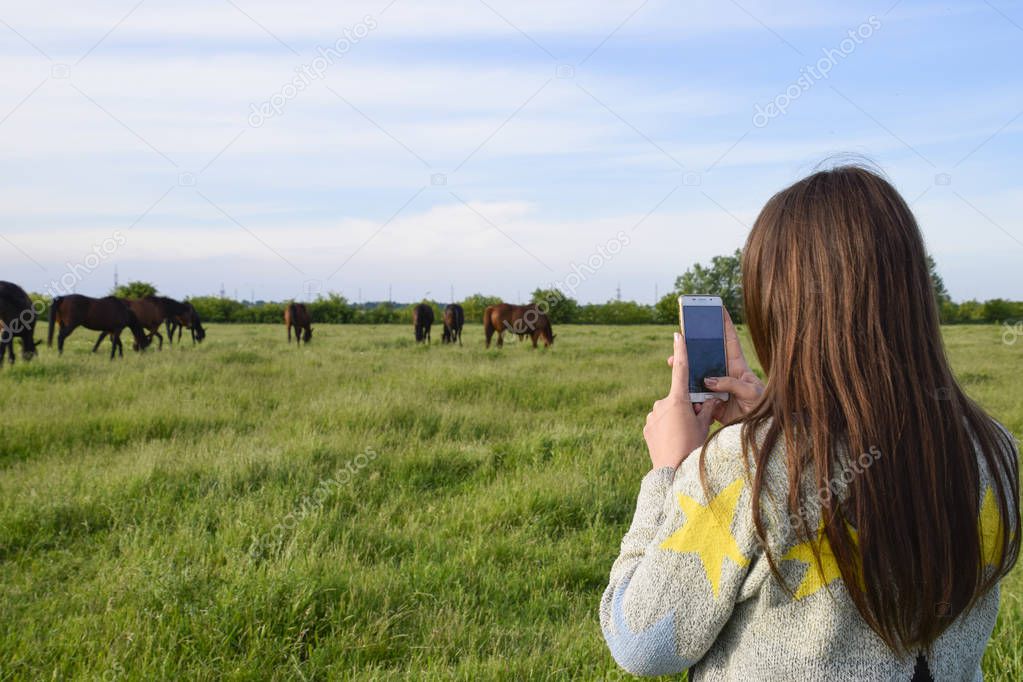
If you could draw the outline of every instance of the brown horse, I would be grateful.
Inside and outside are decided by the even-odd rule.
[[[120,339],[121,333],[126,326],[132,333],[138,350],[144,350],[149,346],[150,341],[138,319],[127,304],[122,300],[112,296],[98,299],[76,294],[55,298],[51,304],[49,318],[48,345],[52,345],[54,327],[55,323],[59,325],[58,344],[58,352],[62,354],[65,339],[78,327],[83,326],[88,329],[102,332],[93,349],[95,353],[102,339],[109,335],[112,343],[111,360],[119,352],[123,358],[123,344]]]
[[[424,342],[429,345],[430,341],[430,330],[434,320],[434,311],[432,306],[427,303],[419,303],[413,310],[412,317],[416,342]]]
[[[443,324],[444,328],[442,336],[442,343],[453,343],[457,342],[461,347],[462,343],[462,331],[464,324],[464,311],[461,305],[452,303],[446,306],[443,315]]]
[[[145,299],[152,301],[161,305],[165,315],[165,322],[168,335],[168,342],[173,345],[175,332],[180,343],[183,328],[190,328],[193,344],[202,342],[206,335],[197,312],[191,303],[178,301],[169,297],[149,296]]]
[[[296,344],[300,346],[303,340],[307,345],[311,340],[313,331],[311,325],[311,317],[305,305],[301,303],[292,303],[285,308],[284,316],[285,324],[287,328],[288,338],[289,345],[291,341],[292,326],[295,328],[295,332]]]
[[[160,326],[169,318],[166,309],[156,297],[148,297],[141,299],[122,299],[128,306],[134,314],[143,328],[149,332],[150,344],[154,336],[159,339],[158,349],[162,351],[163,337],[159,332]],[[97,347],[102,339],[102,334],[96,345]]]
[[[548,316],[535,304],[521,306],[502,303],[487,307],[484,313],[483,321],[486,341],[485,345],[489,349],[494,332],[498,334],[497,343],[498,348],[503,346],[503,336],[506,330],[520,336],[529,335],[532,340],[533,349],[537,347],[538,340],[542,340],[545,347],[552,346],[555,338]]]
[[[8,282],[0,282],[0,367],[6,352],[10,356],[10,363],[14,364],[15,358],[13,343],[15,338],[20,338],[22,342],[22,357],[26,362],[35,356],[37,343],[34,337],[37,318],[35,308],[32,301],[21,287]]]

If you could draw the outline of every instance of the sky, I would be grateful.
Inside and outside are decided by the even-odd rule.
[[[864,158],[885,172],[912,207],[953,299],[1023,298],[1023,182],[1019,160],[1023,154],[1023,2],[1010,0],[818,2],[686,1],[391,0],[285,3],[260,0],[99,0],[88,3],[1,0],[0,13],[0,277],[34,291],[106,295],[115,281],[145,280],[176,297],[225,292],[242,299],[305,299],[334,290],[354,301],[464,298],[476,291],[522,302],[535,287],[556,284],[582,302],[601,302],[616,297],[653,303],[690,265],[739,248],[769,196],[822,165]]]

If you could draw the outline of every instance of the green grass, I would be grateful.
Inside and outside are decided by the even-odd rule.
[[[95,334],[77,331],[62,359],[46,349],[37,361],[0,371],[2,430],[0,441],[0,679],[570,679],[621,679],[603,644],[596,615],[599,597],[633,509],[638,482],[649,466],[640,431],[649,405],[667,389],[670,327],[559,327],[557,348],[533,352],[514,340],[501,351],[482,349],[481,329],[469,328],[464,348],[416,347],[406,327],[318,326],[313,346],[287,346],[283,326],[211,326],[207,343],[113,361],[87,353]],[[949,328],[945,333],[955,370],[971,394],[1017,435],[1023,434],[1023,389],[1019,381],[1021,345],[1006,346],[995,326]],[[990,680],[1023,679],[1023,584],[1018,570],[1005,583],[1001,619],[984,663]]]

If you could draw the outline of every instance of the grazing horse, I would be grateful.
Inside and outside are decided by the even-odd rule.
[[[453,343],[457,342],[461,347],[462,343],[462,331],[464,324],[464,311],[461,305],[452,303],[446,306],[443,315],[443,324],[444,328],[442,336],[442,343]]]
[[[141,299],[122,299],[128,306],[134,314],[143,328],[149,332],[150,344],[154,336],[159,339],[158,349],[162,351],[163,337],[159,332],[160,327],[168,318],[166,308],[157,297],[148,297]],[[96,345],[98,346],[103,337],[101,336]],[[137,345],[133,349],[138,350]]]
[[[0,281],[0,365],[1,367],[5,353],[9,354],[10,363],[14,364],[15,356],[13,344],[14,338],[20,338],[22,342],[22,357],[26,362],[36,355],[36,342],[34,335],[37,318],[33,303],[22,288],[12,283]]]
[[[305,304],[299,303],[291,303],[286,308],[284,314],[284,319],[287,329],[289,345],[291,341],[292,327],[295,327],[295,332],[296,344],[300,346],[303,341],[307,344],[311,341],[313,331],[311,325],[312,320]]]
[[[533,348],[537,347],[538,340],[542,340],[545,347],[552,346],[555,338],[548,316],[535,304],[523,305],[514,305],[503,303],[487,307],[484,313],[483,321],[486,341],[485,346],[489,348],[493,334],[497,333],[497,347],[503,347],[503,336],[506,330],[516,334],[521,338],[527,335],[531,337]]]
[[[112,296],[98,299],[76,294],[56,298],[51,302],[47,345],[52,345],[54,327],[55,323],[59,325],[58,344],[58,352],[62,354],[65,340],[77,327],[82,326],[88,329],[102,332],[93,349],[94,353],[103,339],[109,334],[112,343],[111,360],[119,352],[123,358],[123,344],[120,339],[121,333],[126,326],[131,331],[134,337],[136,348],[141,351],[149,346],[150,341],[138,319],[126,302]]]
[[[412,317],[416,342],[426,342],[429,346],[430,340],[430,330],[434,320],[434,311],[432,305],[425,303],[419,303],[413,310]]]
[[[159,303],[163,308],[165,315],[165,322],[168,335],[168,342],[173,344],[176,331],[180,343],[183,328],[190,328],[193,344],[202,342],[206,335],[197,312],[191,303],[178,301],[168,297],[150,296],[146,299]]]

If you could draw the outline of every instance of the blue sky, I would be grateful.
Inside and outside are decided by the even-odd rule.
[[[1020,156],[1023,151],[1023,80],[1018,61],[1023,39],[1023,3],[1001,0],[934,3],[909,0],[855,3],[733,2],[511,2],[506,0],[309,2],[294,6],[260,0],[102,0],[84,10],[68,1],[0,8],[0,277],[42,291],[63,280],[81,294],[106,294],[116,266],[122,281],[145,278],[174,296],[214,293],[278,300],[332,290],[362,300],[437,298],[483,292],[515,300],[541,284],[564,280],[583,263],[599,263],[569,292],[583,301],[604,301],[616,295],[649,302],[691,264],[738,248],[767,197],[836,155],[862,155],[883,169],[912,204],[954,299],[1023,296]],[[594,255],[616,240],[624,245],[611,257]],[[278,105],[271,115],[254,115],[266,101]]]

